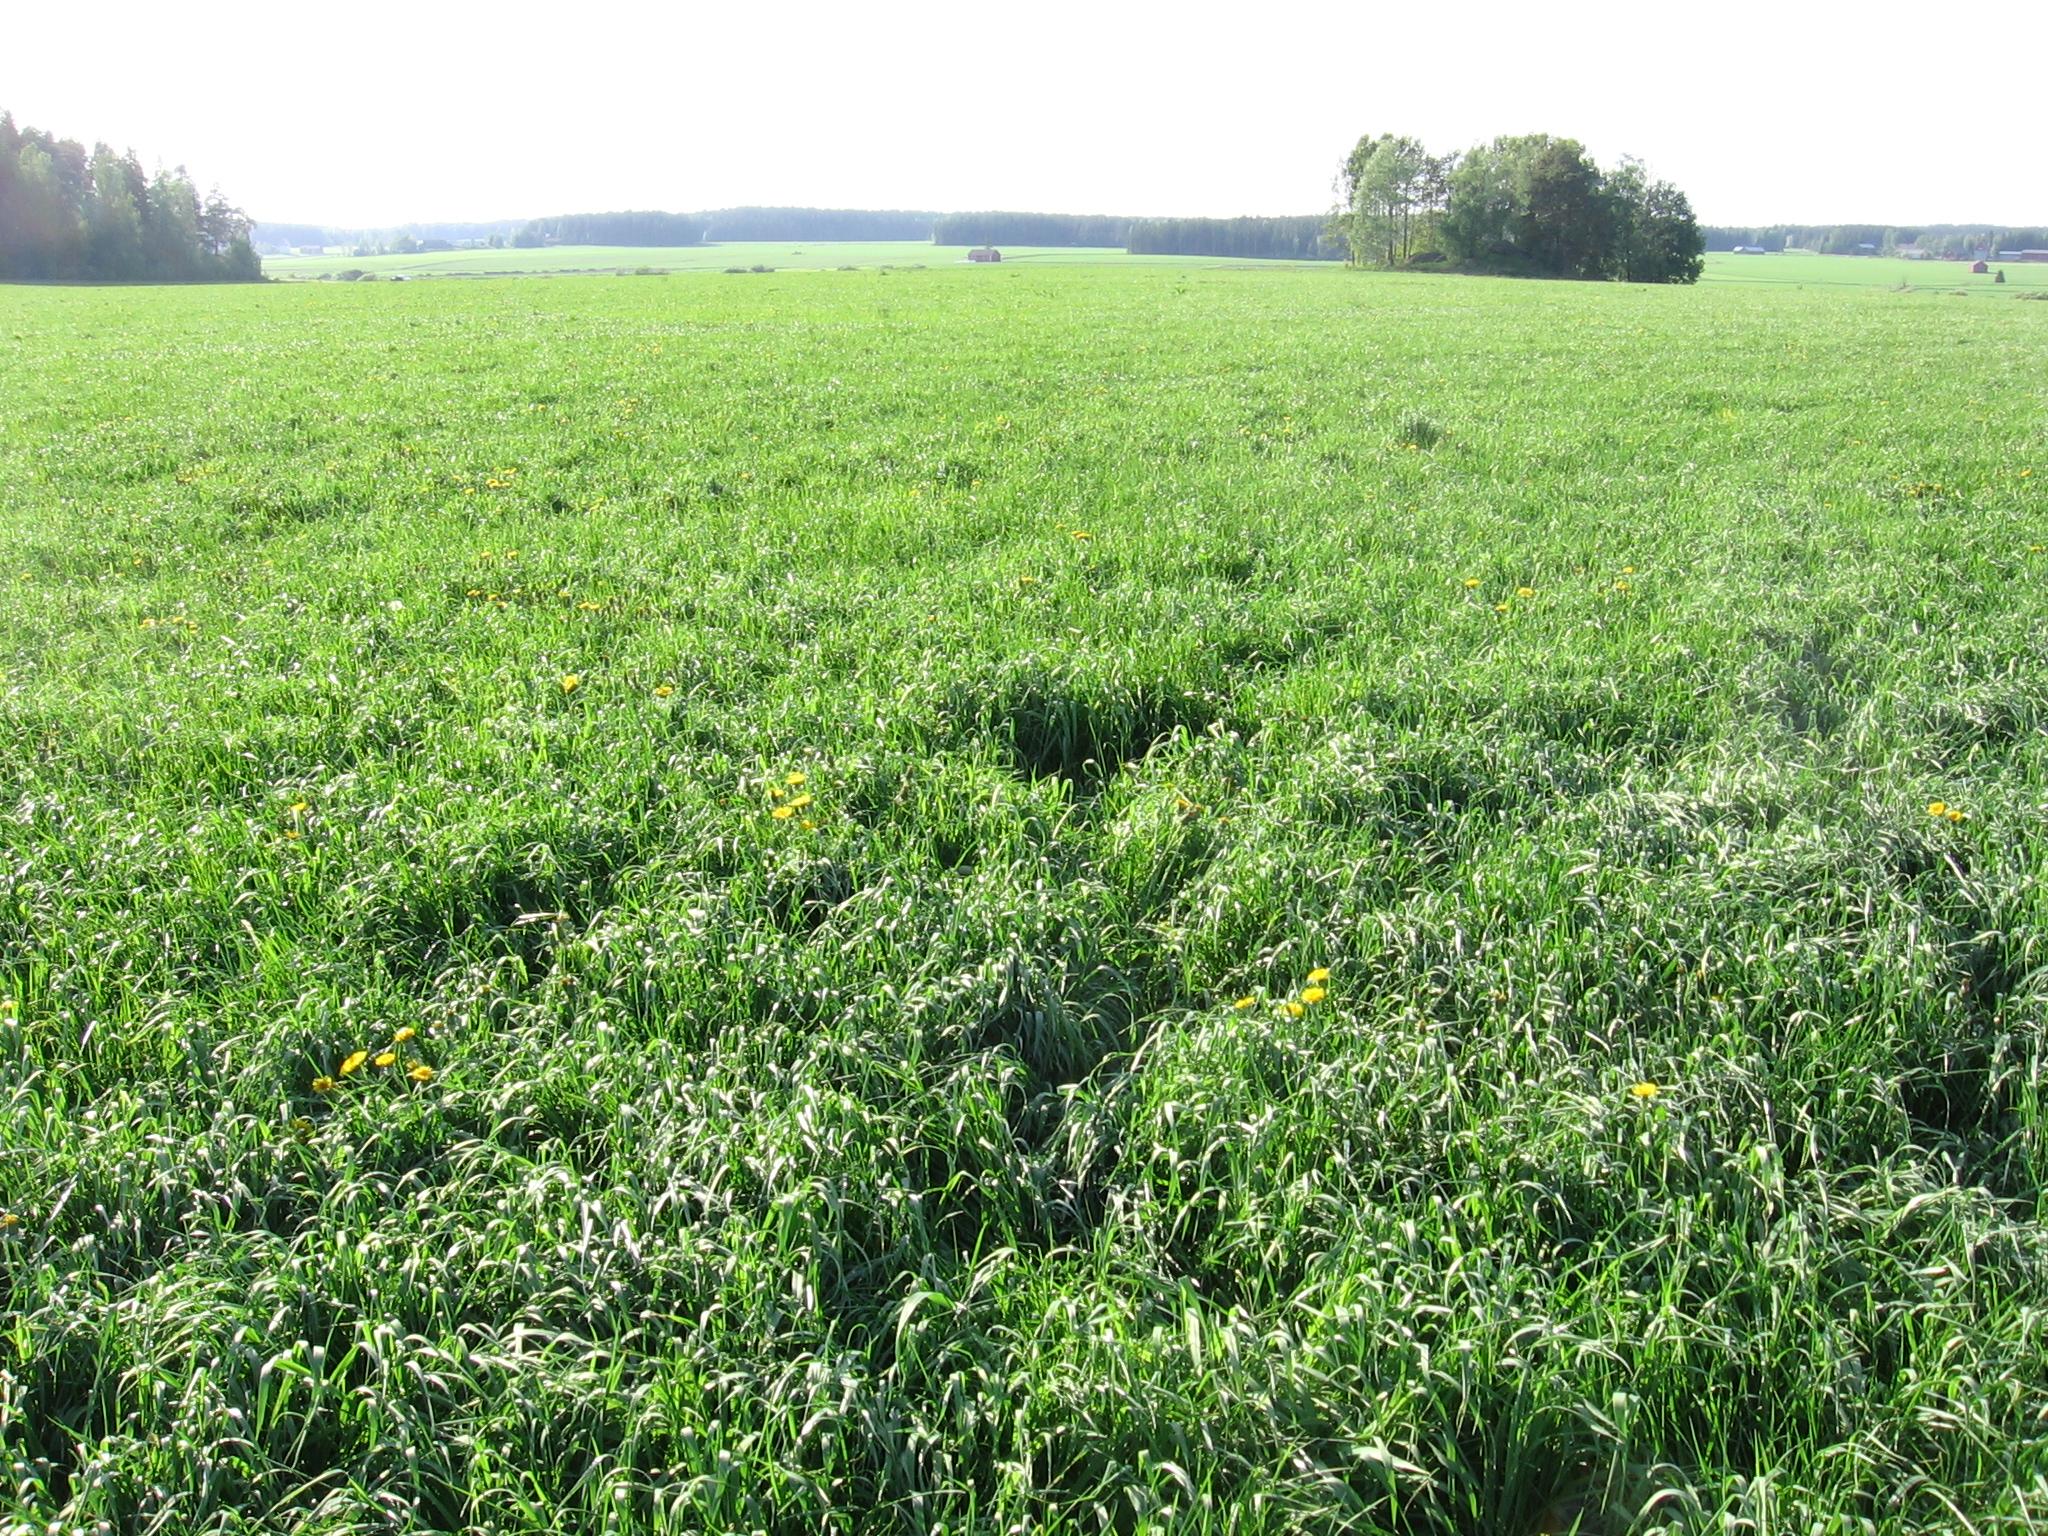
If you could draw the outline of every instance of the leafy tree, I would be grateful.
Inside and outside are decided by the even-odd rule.
[[[1629,282],[1696,283],[1702,269],[1705,243],[1685,193],[1669,182],[1651,180],[1643,163],[1631,157],[1606,179],[1615,226],[1614,249],[1620,278]]]
[[[1449,256],[1469,264],[1487,264],[1516,256],[1515,238],[1520,204],[1513,157],[1506,140],[1496,140],[1493,145],[1476,148],[1463,156],[1450,178],[1448,205],[1438,232]]]
[[[1352,189],[1347,233],[1354,260],[1391,267],[1405,262],[1415,252],[1417,235],[1443,206],[1451,168],[1449,160],[1432,157],[1417,139],[1383,134],[1361,164],[1348,158],[1342,178]]]

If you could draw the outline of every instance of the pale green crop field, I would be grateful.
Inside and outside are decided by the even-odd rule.
[[[2043,1110],[2048,938],[2048,308],[1849,287],[1708,283],[1685,289],[1119,263],[723,280],[0,290],[0,1506],[12,1531],[1218,1533],[2030,1532],[2048,1521],[2048,1121]]]
[[[2003,269],[2008,281],[1998,285],[1991,274],[1972,274],[1968,262],[1911,260],[1879,257],[1824,256],[1785,252],[1743,256],[1718,251],[1707,255],[1702,282],[1802,287],[1855,287],[1977,296],[2015,297],[2048,293],[2048,263],[1990,262],[1993,270]]]
[[[497,250],[473,250],[370,257],[265,257],[264,275],[280,279],[318,278],[349,269],[384,277],[551,275],[610,275],[685,272],[724,272],[733,267],[804,271],[850,268],[966,266],[969,246],[943,247],[924,242],[749,242],[687,247],[569,246]],[[1132,256],[1120,249],[1053,247],[1002,247],[1005,267],[1021,263],[1030,265],[1115,264],[1197,267],[1234,264],[1224,258]]]

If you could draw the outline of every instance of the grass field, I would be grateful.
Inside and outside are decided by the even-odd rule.
[[[2048,1521],[2048,1145],[2042,1036],[2048,1001],[2048,304],[1954,304],[1934,294],[1732,283],[1677,289],[1115,265],[707,280],[0,292],[0,1277],[0,1427],[14,1531],[2027,1532]]]
[[[371,257],[304,256],[264,258],[264,275],[283,280],[316,278],[351,270],[384,277],[481,277],[523,275],[648,275],[688,272],[725,272],[764,266],[776,271],[958,266],[966,264],[969,247],[939,247],[927,242],[755,242],[686,247],[569,246],[498,250],[471,250]],[[1132,256],[1121,249],[1054,247],[1003,247],[1005,266],[1125,264],[1194,267],[1230,265],[1224,258]]]
[[[2048,263],[1993,262],[1989,265],[2006,273],[2006,284],[1995,284],[1992,274],[1972,275],[1968,263],[1873,257],[1824,256],[1780,251],[1759,256],[1708,253],[1703,282],[1736,282],[1768,286],[1885,288],[1893,290],[1994,297],[2015,297],[2048,293]]]
[[[307,280],[351,270],[386,278],[631,275],[716,272],[767,267],[777,271],[796,271],[960,266],[966,263],[968,247],[936,247],[924,242],[779,243],[767,242],[686,248],[580,247],[460,251],[372,257],[266,257],[264,275],[277,280]],[[2005,263],[2007,284],[1969,274],[1965,264],[1775,253],[1759,257],[1710,252],[1702,281],[1767,286],[1880,289],[2003,297],[2048,293],[2048,264]],[[1119,249],[1006,247],[1004,270],[1043,265],[1122,265],[1198,269],[1239,266],[1282,268],[1297,264],[1179,256],[1132,256]]]

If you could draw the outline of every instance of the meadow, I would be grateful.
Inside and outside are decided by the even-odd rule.
[[[944,247],[925,242],[783,242],[731,242],[690,247],[563,246],[423,252],[410,255],[267,257],[263,263],[265,275],[281,281],[323,278],[351,270],[378,277],[480,277],[708,273],[762,275],[753,269],[764,267],[774,271],[861,270],[888,267],[911,269],[966,264],[969,246]],[[1003,246],[1005,265],[1094,265],[1103,263],[1184,268],[1230,265],[1226,258],[1131,255],[1119,248]]]
[[[0,292],[0,1425],[7,1531],[1833,1533],[2022,1532],[2048,1522],[2048,894],[2048,307],[1849,286],[1709,282],[1689,289],[1110,263],[637,279]]]
[[[265,257],[264,276],[277,281],[317,280],[352,271],[373,278],[480,278],[522,276],[658,276],[711,273],[754,276],[787,271],[917,269],[965,265],[969,248],[937,246],[924,242],[755,242],[683,247],[570,246],[469,250],[361,257],[332,255]],[[2002,298],[2048,295],[2048,264],[2002,263],[2008,282],[1995,285],[1990,275],[1972,275],[1962,263],[1781,253],[1744,256],[1709,252],[1702,281],[1775,287],[1868,288]],[[1237,267],[1272,270],[1319,263],[1248,261],[1220,257],[1133,255],[1116,248],[1032,247],[1003,247],[1004,266],[1101,265],[1195,270]]]

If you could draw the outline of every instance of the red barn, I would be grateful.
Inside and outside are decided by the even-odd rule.
[[[1974,274],[1986,274],[1989,270],[1987,261],[1981,260],[1977,260],[1971,266],[1970,271]]]

